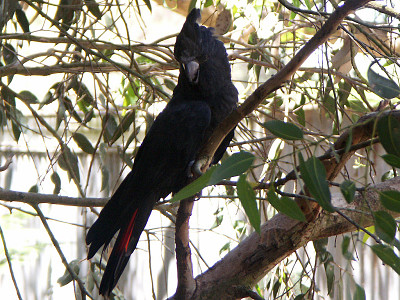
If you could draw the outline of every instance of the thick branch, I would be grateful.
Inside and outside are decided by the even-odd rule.
[[[176,255],[177,263],[178,283],[176,293],[173,299],[180,300],[189,299],[196,287],[196,284],[193,275],[193,270],[192,266],[190,245],[189,230],[189,220],[192,213],[194,198],[190,198],[181,201],[177,214],[175,235]]]
[[[371,0],[347,0],[344,4],[335,11],[321,28],[305,45],[294,57],[292,60],[277,73],[254,91],[246,100],[242,105],[223,121],[218,127],[203,148],[199,156],[199,160],[205,165],[209,164],[216,150],[223,139],[241,120],[257,108],[268,95],[282,86],[286,81],[290,80],[293,75],[307,58],[320,46],[328,40],[329,36],[333,34],[346,16],[355,10],[363,6]]]
[[[252,286],[260,280],[263,276],[283,259],[310,241],[356,230],[354,226],[337,214],[322,213],[312,224],[308,224],[295,221],[284,215],[278,214],[261,227],[261,236],[254,232],[223,258],[207,271],[196,278],[198,288],[195,295],[190,299],[235,299],[225,295],[232,287],[237,285]],[[378,184],[369,188],[364,196],[358,195],[353,203],[349,205],[343,198],[333,198],[333,205],[340,208],[351,209],[353,211],[346,211],[346,215],[350,216],[354,221],[363,226],[369,226],[373,224],[373,220],[370,216],[368,206],[374,210],[384,210],[379,200],[379,191],[394,189],[400,191],[400,176],[382,183]],[[400,213],[391,213],[395,217],[399,217]]]

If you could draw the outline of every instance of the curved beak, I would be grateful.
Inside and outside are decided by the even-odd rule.
[[[199,64],[198,62],[193,60],[187,63],[182,64],[183,68],[190,83],[198,84],[199,74]]]

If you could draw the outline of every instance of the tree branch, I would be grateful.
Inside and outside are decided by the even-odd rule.
[[[175,235],[176,255],[177,263],[178,283],[176,293],[172,299],[180,300],[189,299],[194,292],[196,287],[196,283],[193,276],[193,270],[192,266],[190,245],[189,230],[189,220],[192,213],[194,202],[194,197],[180,201],[179,210],[178,208],[175,230]]]
[[[355,10],[363,6],[371,0],[347,0],[343,5],[333,12],[329,18],[321,28],[299,51],[290,62],[286,65],[277,73],[255,90],[238,109],[231,113],[216,129],[203,148],[198,157],[199,159],[197,163],[202,165],[203,169],[209,165],[216,150],[224,138],[240,121],[258,107],[267,96],[274,91],[280,88],[286,81],[290,80],[293,75],[307,58],[320,46],[328,40],[329,36],[333,34],[346,16]]]
[[[299,248],[311,241],[352,231],[358,228],[336,213],[330,214],[323,211],[313,223],[304,223],[293,220],[282,214],[278,214],[262,226],[260,236],[255,231],[212,267],[205,272],[196,277],[198,289],[191,299],[235,299],[223,296],[229,288],[236,285],[253,286],[270,270],[282,260]],[[385,210],[379,200],[379,191],[390,190],[394,189],[400,191],[400,176],[368,188],[365,195],[360,194],[355,197],[355,201],[349,205],[341,196],[332,198],[332,204],[340,209],[349,209],[346,214],[359,224],[366,227],[373,224],[373,219],[370,215],[369,206],[373,210]],[[400,213],[390,212],[393,217],[399,217]]]

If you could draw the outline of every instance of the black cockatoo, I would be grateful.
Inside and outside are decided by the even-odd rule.
[[[131,171],[120,185],[88,232],[86,242],[89,246],[88,259],[92,258],[102,245],[107,246],[118,230],[119,232],[107,264],[100,286],[100,294],[109,295],[117,283],[131,255],[135,249],[141,234],[156,202],[172,193],[175,193],[187,184],[191,166],[198,152],[217,125],[236,108],[239,94],[231,81],[231,71],[224,44],[213,36],[213,28],[207,28],[198,24],[201,12],[197,9],[193,9],[188,16],[176,40],[174,55],[180,66],[178,83],[173,92],[173,97],[156,119],[143,141],[138,151]],[[214,157],[213,163],[217,163],[221,158],[233,136],[233,130],[221,144]]]

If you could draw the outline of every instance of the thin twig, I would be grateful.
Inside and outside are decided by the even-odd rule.
[[[13,283],[16,290],[17,295],[19,300],[22,300],[22,297],[18,287],[17,282],[15,278],[13,270],[12,265],[11,259],[7,248],[5,239],[1,226],[0,227],[0,233],[2,241],[4,248],[4,250],[9,268]]]
[[[0,166],[0,172],[2,172],[8,169],[8,168],[12,162],[13,155],[12,155],[10,156],[9,156],[4,164],[5,165]]]
[[[53,245],[57,251],[62,261],[62,262],[73,279],[78,283],[83,299],[87,299],[86,298],[87,295],[90,299],[94,299],[86,289],[84,284],[80,278],[78,276],[72,269],[63,253],[59,244],[52,232],[47,222],[45,217],[37,204],[31,204],[31,205],[36,211],[53,244]]]

